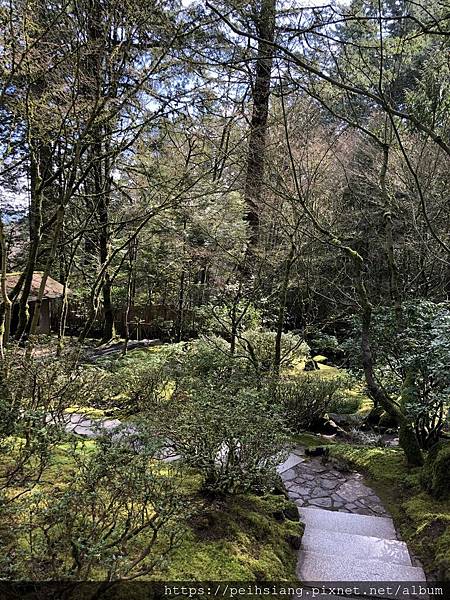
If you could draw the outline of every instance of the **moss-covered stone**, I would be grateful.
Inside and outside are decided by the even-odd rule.
[[[429,452],[420,476],[420,480],[423,487],[434,497],[438,499],[446,499],[450,498],[450,443],[446,442],[439,442],[432,447]]]
[[[388,428],[397,428],[398,426],[398,422],[396,418],[394,416],[390,415],[385,411],[381,414],[378,424],[379,427]]]
[[[328,439],[314,434],[305,432],[305,433],[296,434],[291,438],[294,442],[302,446],[309,448],[313,448],[319,446],[326,445],[330,445],[336,443],[332,439]]]

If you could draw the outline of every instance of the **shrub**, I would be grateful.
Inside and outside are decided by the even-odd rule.
[[[350,395],[346,389],[346,384],[342,380],[342,385],[340,389],[338,389],[336,393],[333,397],[330,404],[328,411],[334,413],[346,415],[350,415],[356,413],[361,406],[362,402],[362,398],[357,395]]]
[[[77,364],[77,352],[67,351],[58,358],[51,354],[27,358],[23,350],[14,345],[8,349],[5,361],[2,366],[2,384],[0,406],[0,414],[3,424],[0,428],[0,448],[3,453],[10,456],[15,463],[13,468],[0,469],[0,487],[7,488],[12,486],[25,484],[31,489],[39,480],[55,446],[65,435],[63,424],[64,412],[71,404],[85,405],[87,399],[99,383],[99,377],[94,369],[82,369]]]
[[[271,331],[257,330],[255,329],[246,331],[240,336],[238,346],[241,353],[250,361],[257,373],[269,372],[273,366],[275,355],[275,343],[276,333]],[[300,336],[289,333],[283,333],[281,340],[281,358],[282,366],[286,367],[292,364],[293,360],[305,358],[309,353],[309,347]]]
[[[421,472],[420,479],[422,486],[434,497],[438,499],[445,499],[450,497],[450,443],[446,442],[439,442],[432,447],[429,452],[426,460]]]
[[[160,449],[148,441],[138,449],[105,435],[89,452],[74,446],[66,455],[66,469],[58,485],[40,487],[22,501],[21,509],[23,517],[18,526],[22,541],[14,555],[17,563],[16,571],[22,568],[24,577],[35,580],[72,580],[132,578],[149,574],[159,566],[181,537],[181,515],[186,516],[188,507],[185,499],[177,489],[182,487],[176,472],[161,471],[155,458]]]
[[[285,379],[280,381],[275,390],[275,400],[283,406],[287,420],[290,426],[297,432],[307,429],[327,412],[338,393],[345,385],[344,380],[339,377],[335,377],[330,379],[324,379],[316,375],[304,375],[295,379]]]
[[[279,460],[279,454],[286,440],[283,434],[283,422],[281,413],[273,403],[268,403],[268,395],[250,388],[237,390],[217,386],[213,382],[188,389],[177,390],[165,404],[150,412],[148,419],[149,428],[170,441],[174,451],[181,455],[185,462],[199,471],[203,478],[203,489],[214,494],[231,494],[258,490],[263,491],[271,488],[275,480],[275,467]]]
[[[230,353],[230,347],[229,343],[219,337],[212,336],[208,338],[201,338],[195,341],[181,345],[181,351],[169,354],[167,362],[167,367],[172,377],[178,381],[183,380],[188,381],[196,378],[223,377],[228,377],[231,370],[237,368],[238,366]]]
[[[426,300],[415,300],[402,303],[401,310],[402,318],[399,322],[395,307],[380,307],[374,310],[372,328],[372,350],[375,361],[375,374],[386,392],[393,398],[401,397],[401,409],[409,421],[413,423],[416,437],[421,449],[429,449],[437,442],[445,425],[445,408],[450,392],[450,371],[448,367],[450,360],[450,306],[449,302],[437,303]],[[350,337],[346,344],[351,363],[359,340],[359,328],[352,342]]]

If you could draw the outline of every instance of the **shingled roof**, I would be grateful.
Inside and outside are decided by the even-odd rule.
[[[48,299],[53,299],[62,297],[64,288],[62,284],[50,277],[47,277],[43,298]],[[30,292],[28,299],[30,301],[36,301],[44,272],[38,271],[34,271],[32,281]],[[7,274],[6,279],[6,286],[8,293],[13,289],[22,274],[17,272],[13,273]],[[68,294],[71,290],[67,290]]]

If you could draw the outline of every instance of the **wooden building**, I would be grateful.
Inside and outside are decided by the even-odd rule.
[[[52,315],[55,311],[59,311],[64,289],[62,284],[48,276],[46,283],[40,311],[38,326],[38,332],[46,334],[51,332]],[[30,314],[33,314],[36,304],[41,283],[44,272],[34,271],[29,297],[28,295],[28,305]],[[21,273],[11,273],[7,275],[6,285],[8,293],[13,289],[21,275],[22,274]],[[11,330],[13,333],[17,326],[18,314],[18,305],[17,301],[13,307]]]

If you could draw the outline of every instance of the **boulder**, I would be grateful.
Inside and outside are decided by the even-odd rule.
[[[359,427],[362,423],[362,417],[358,415],[354,414],[347,414],[331,413],[331,412],[327,414],[330,420],[331,420],[341,427],[344,426],[355,427]]]
[[[305,362],[304,371],[310,372],[309,371],[319,370],[319,367],[317,363],[314,359],[310,359]]]
[[[372,409],[368,414],[366,418],[366,422],[371,426],[377,426],[379,423],[381,417],[385,411],[384,410],[381,406],[376,406],[372,408]]]
[[[422,487],[434,497],[441,500],[450,498],[450,443],[447,441],[440,441],[432,447],[429,451],[420,475],[420,480]]]
[[[316,420],[311,427],[311,432],[327,435],[332,435],[336,434],[340,431],[342,431],[335,422],[329,419],[326,415]]]

